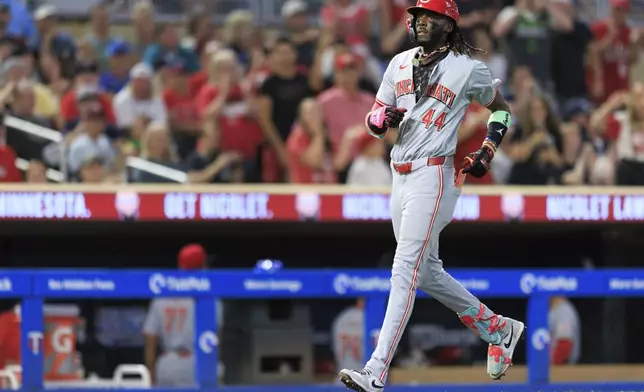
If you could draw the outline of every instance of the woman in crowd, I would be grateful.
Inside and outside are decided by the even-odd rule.
[[[563,161],[561,156],[563,145],[559,121],[550,104],[548,98],[544,95],[537,94],[529,103],[523,112],[519,114],[519,124],[515,127],[505,148],[514,163],[509,180],[510,184],[542,185],[559,183],[563,167]]]
[[[196,106],[202,122],[204,132],[213,132],[219,135],[220,150],[226,152],[236,152],[243,157],[247,181],[258,180],[258,170],[257,163],[259,147],[263,140],[263,134],[256,117],[256,108],[255,97],[243,80],[243,75],[235,52],[229,49],[220,49],[212,58],[209,71],[210,79],[209,83],[202,87],[196,98]]]
[[[362,126],[355,127],[346,131],[336,150],[334,152],[321,115],[322,111],[317,102],[314,98],[307,98],[299,105],[298,118],[286,142],[290,174],[290,182],[303,184],[318,183],[338,183],[338,172],[346,169],[351,160],[351,153],[357,138],[365,132]]]
[[[143,55],[148,47],[155,42],[156,31],[154,17],[154,8],[152,4],[149,0],[145,0],[134,3],[131,15],[132,25],[134,28],[134,34],[135,38],[133,44],[134,48],[134,52],[138,59],[142,59]]]

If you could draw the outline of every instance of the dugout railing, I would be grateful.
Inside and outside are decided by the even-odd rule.
[[[97,270],[0,270],[0,297],[21,299],[21,318],[22,390],[35,392],[46,390],[43,379],[44,364],[41,340],[43,336],[43,307],[46,299],[93,299],[143,298],[189,296],[195,298],[195,335],[196,381],[197,389],[208,391],[223,390],[233,392],[284,392],[341,391],[345,388],[337,385],[263,386],[217,386],[218,347],[216,313],[212,298],[341,298],[362,297],[366,298],[365,337],[366,355],[373,349],[373,336],[378,333],[383,316],[389,288],[389,270],[286,270],[273,273],[256,273],[246,270],[222,270],[193,273],[176,271],[134,271],[120,272]],[[595,382],[549,383],[549,336],[547,319],[550,295],[564,295],[571,297],[619,297],[644,295],[644,269],[591,271],[567,270],[451,270],[455,278],[479,297],[527,298],[526,322],[528,329],[526,340],[528,378],[526,383],[455,384],[445,385],[387,385],[386,391],[466,392],[581,391],[606,391],[644,390],[644,382]],[[81,387],[55,389],[62,392],[83,391]],[[101,388],[87,388],[95,392]],[[441,370],[428,368],[428,372]],[[185,389],[170,389],[176,392]]]

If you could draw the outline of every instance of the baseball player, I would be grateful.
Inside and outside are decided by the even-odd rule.
[[[364,320],[364,299],[360,298],[355,305],[349,307],[341,312],[334,321],[332,327],[333,351],[337,368],[338,369],[358,367],[362,365],[363,352]]]
[[[386,70],[373,107],[366,117],[366,126],[373,136],[382,138],[389,129],[398,129],[396,142],[391,154],[393,177],[391,196],[391,215],[397,246],[393,263],[389,301],[376,348],[363,370],[342,369],[340,379],[350,390],[371,392],[383,390],[389,367],[414,305],[417,287],[423,290],[455,312],[464,324],[488,344],[487,373],[494,379],[501,379],[511,364],[514,350],[525,329],[524,323],[495,314],[446,272],[438,256],[439,234],[452,218],[465,174],[480,178],[489,171],[491,161],[507,130],[511,117],[507,102],[497,90],[501,82],[492,78],[487,66],[471,57],[472,52],[479,50],[464,41],[458,27],[459,11],[453,0],[418,0],[416,5],[407,9],[411,16],[408,22],[410,36],[419,46],[394,56]],[[453,160],[457,142],[457,132],[471,101],[477,101],[490,110],[487,135],[479,150],[468,155],[457,177]],[[481,253],[494,250],[495,243]]]
[[[193,356],[195,325],[194,302],[192,298],[157,298],[151,302],[145,322],[143,331],[145,338],[145,362],[155,385],[159,387],[194,387],[195,369],[194,356]],[[178,267],[183,270],[194,270],[205,269],[207,265],[207,257],[204,248],[197,244],[189,244],[182,248],[178,256]],[[157,346],[162,346],[161,355],[157,358]],[[217,306],[217,311],[221,315],[221,306]],[[218,317],[220,325],[222,317]]]
[[[548,320],[551,337],[551,363],[556,365],[567,364],[576,364],[579,360],[581,348],[581,332],[579,315],[575,307],[567,298],[560,296],[555,296],[550,298],[550,310],[548,316]]]

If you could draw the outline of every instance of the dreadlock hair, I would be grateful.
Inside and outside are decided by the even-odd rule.
[[[466,42],[458,26],[459,25],[454,24],[453,30],[447,35],[446,43],[452,51],[458,54],[465,55],[472,57],[474,52],[487,53],[485,50],[475,47]]]

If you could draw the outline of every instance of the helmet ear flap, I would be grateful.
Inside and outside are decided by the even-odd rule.
[[[406,22],[408,30],[408,34],[411,41],[414,42],[416,41],[416,31],[415,33],[416,17],[412,15],[412,18],[406,20]]]

